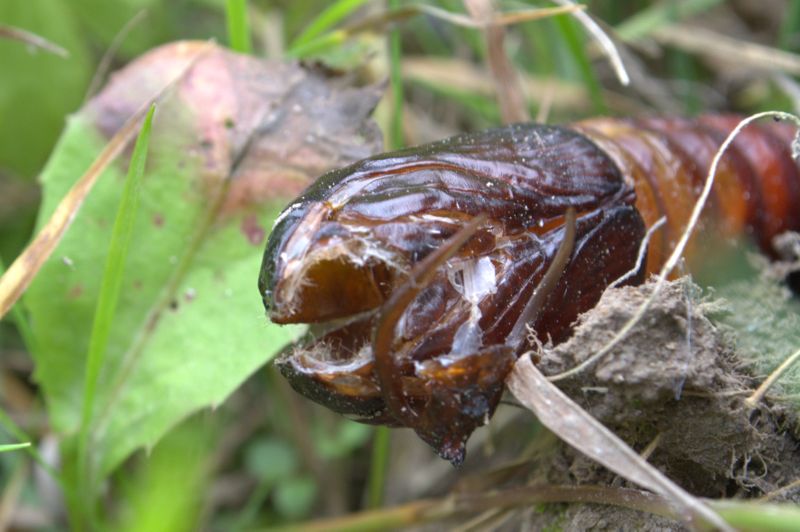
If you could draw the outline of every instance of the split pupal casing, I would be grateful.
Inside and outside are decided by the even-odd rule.
[[[476,216],[486,214],[486,221],[461,249],[437,271],[434,279],[410,304],[396,325],[393,349],[410,404],[422,409],[433,401],[425,366],[435,360],[441,366],[493,346],[507,346],[517,355],[528,347],[526,339],[509,337],[563,240],[565,212],[572,207],[577,214],[575,247],[567,264],[531,327],[541,339],[562,340],[578,314],[594,305],[607,285],[633,268],[645,227],[635,205],[634,184],[625,180],[610,157],[586,136],[566,128],[527,124],[462,135],[440,142],[376,156],[322,176],[282,212],[268,241],[258,285],[271,319],[278,323],[312,323],[311,337],[279,360],[280,369],[298,391],[340,412],[372,422],[402,424],[403,415],[388,411],[372,367],[371,338],[375,317],[390,294],[405,282],[411,269]],[[481,423],[493,413],[503,386],[491,386],[491,395],[471,402],[469,418]],[[441,435],[421,436],[436,447]],[[505,374],[489,376],[502,384]],[[431,428],[415,427],[419,433]]]

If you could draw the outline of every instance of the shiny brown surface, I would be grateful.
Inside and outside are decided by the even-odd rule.
[[[541,341],[563,341],[578,315],[593,306],[610,283],[633,270],[645,229],[666,215],[666,227],[652,236],[645,269],[634,271],[628,282],[640,282],[646,271],[657,271],[682,233],[718,146],[738,121],[725,116],[699,119],[587,120],[570,129],[528,124],[464,135],[433,144],[380,155],[322,176],[285,210],[274,229],[266,250],[258,286],[272,320],[281,323],[316,323],[308,339],[277,360],[279,367],[297,391],[335,410],[365,421],[410,427],[453,464],[463,460],[466,437],[493,413],[514,358],[530,347],[519,331],[528,324]],[[788,151],[786,128],[749,127],[723,159],[700,235],[719,229],[721,236],[752,232],[768,254],[774,234],[800,226],[800,177]],[[548,285],[532,321],[521,316],[543,283]],[[572,229],[568,259],[556,263],[557,252]],[[701,257],[702,243],[694,239],[688,250],[689,257]],[[577,213],[573,229],[565,221],[568,208]]]
[[[592,119],[580,122],[575,126],[587,134],[612,156],[625,175],[633,180],[637,195],[636,204],[648,227],[663,215],[667,215],[667,230],[652,239],[648,259],[648,272],[657,271],[683,230],[690,211],[702,188],[713,159],[720,145],[740,121],[741,116],[702,116],[695,120],[676,118],[653,118],[636,120]],[[721,236],[737,236],[744,232],[752,233],[764,253],[774,257],[772,238],[784,231],[800,229],[800,171],[791,157],[790,146],[795,130],[784,123],[753,124],[743,129],[723,156],[716,175],[709,206],[701,222],[708,230],[712,227],[721,229]],[[687,251],[690,260],[701,260],[691,245]]]

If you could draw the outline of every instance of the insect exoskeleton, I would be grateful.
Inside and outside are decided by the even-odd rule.
[[[275,226],[267,246],[259,286],[271,319],[278,323],[310,323],[309,336],[279,359],[278,364],[297,391],[335,410],[369,422],[411,426],[445,458],[457,462],[463,459],[463,444],[469,434],[488,419],[499,400],[512,355],[525,351],[528,324],[544,339],[562,340],[577,315],[594,304],[606,286],[634,267],[645,224],[634,205],[634,191],[610,157],[583,134],[564,128],[527,124],[465,135],[430,145],[380,155],[324,175],[284,211]],[[411,282],[415,270],[480,215],[481,220],[446,259],[432,264],[432,273],[412,300],[405,304],[391,325],[391,373],[375,369],[374,335],[391,296]],[[533,315],[529,304],[553,263],[557,271]],[[567,234],[572,234],[568,254],[556,261],[557,257]],[[568,212],[576,213],[568,228]]]

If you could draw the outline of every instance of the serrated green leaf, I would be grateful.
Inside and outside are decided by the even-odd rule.
[[[159,118],[152,131],[149,156],[125,265],[118,307],[109,328],[106,355],[99,377],[90,426],[90,448],[95,470],[105,475],[139,447],[151,447],[176,423],[198,409],[219,405],[239,384],[295,337],[297,330],[268,323],[256,285],[265,238],[277,214],[305,180],[334,165],[349,163],[348,157],[366,156],[378,149],[377,139],[366,137],[364,121],[371,107],[354,112],[353,102],[369,101],[366,90],[333,91],[321,80],[293,65],[267,64],[217,49],[205,62],[194,67],[191,80],[172,91],[159,103]],[[53,428],[63,436],[76,435],[80,422],[86,354],[114,217],[124,187],[123,169],[112,166],[101,176],[69,230],[28,291],[25,298],[35,342],[36,379],[43,388]],[[135,109],[152,94],[147,90],[164,84],[152,75],[163,73],[159,60],[174,65],[197,45],[182,43],[166,47],[139,61],[145,72],[131,81],[118,73],[112,86],[81,112],[73,116],[42,176],[43,198],[40,220],[46,220],[62,196],[102,149],[109,126],[127,117],[120,109]],[[238,149],[246,149],[247,160],[230,157]],[[264,130],[254,116],[269,121],[270,129]],[[320,107],[313,98],[323,99],[327,105]],[[343,158],[337,145],[350,154]],[[220,64],[228,69],[220,76]]]
[[[151,446],[177,421],[199,408],[221,403],[237,385],[293,337],[289,330],[266,323],[255,286],[262,251],[239,230],[245,217],[255,216],[254,224],[268,228],[280,209],[279,205],[267,206],[259,213],[240,214],[220,226],[214,226],[209,203],[195,176],[201,175],[202,163],[198,156],[185,155],[179,147],[188,130],[173,121],[171,126],[153,131],[151,166],[142,184],[141,204],[136,217],[118,311],[109,332],[107,361],[101,374],[92,421],[92,445],[102,471],[110,470],[139,445]],[[118,203],[123,181],[119,169],[112,169],[103,176],[54,255],[29,290],[26,298],[38,343],[36,378],[45,386],[54,427],[66,434],[76,429],[80,412],[83,360],[104,263],[113,211],[110,207]],[[71,176],[79,175],[103,143],[83,117],[75,117],[42,177],[45,190],[42,215],[46,215],[65,190]],[[175,102],[169,101],[162,108],[165,123],[176,116]]]

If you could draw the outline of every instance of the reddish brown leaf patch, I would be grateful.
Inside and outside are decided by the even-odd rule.
[[[210,190],[217,191],[220,181],[230,180],[222,207],[223,214],[241,211],[274,199],[284,199],[296,196],[317,176],[332,168],[346,165],[380,151],[382,144],[381,132],[368,117],[382,94],[382,86],[354,88],[352,79],[345,76],[337,77],[293,63],[263,60],[216,47],[201,57],[173,89],[185,105],[196,132],[195,145],[186,147],[187,152],[201,153],[204,158],[203,180]],[[89,110],[101,131],[110,136],[142,105],[146,98],[179,72],[197,52],[209,44],[202,42],[180,42],[165,45],[146,54],[115,74],[106,87],[89,105]]]

